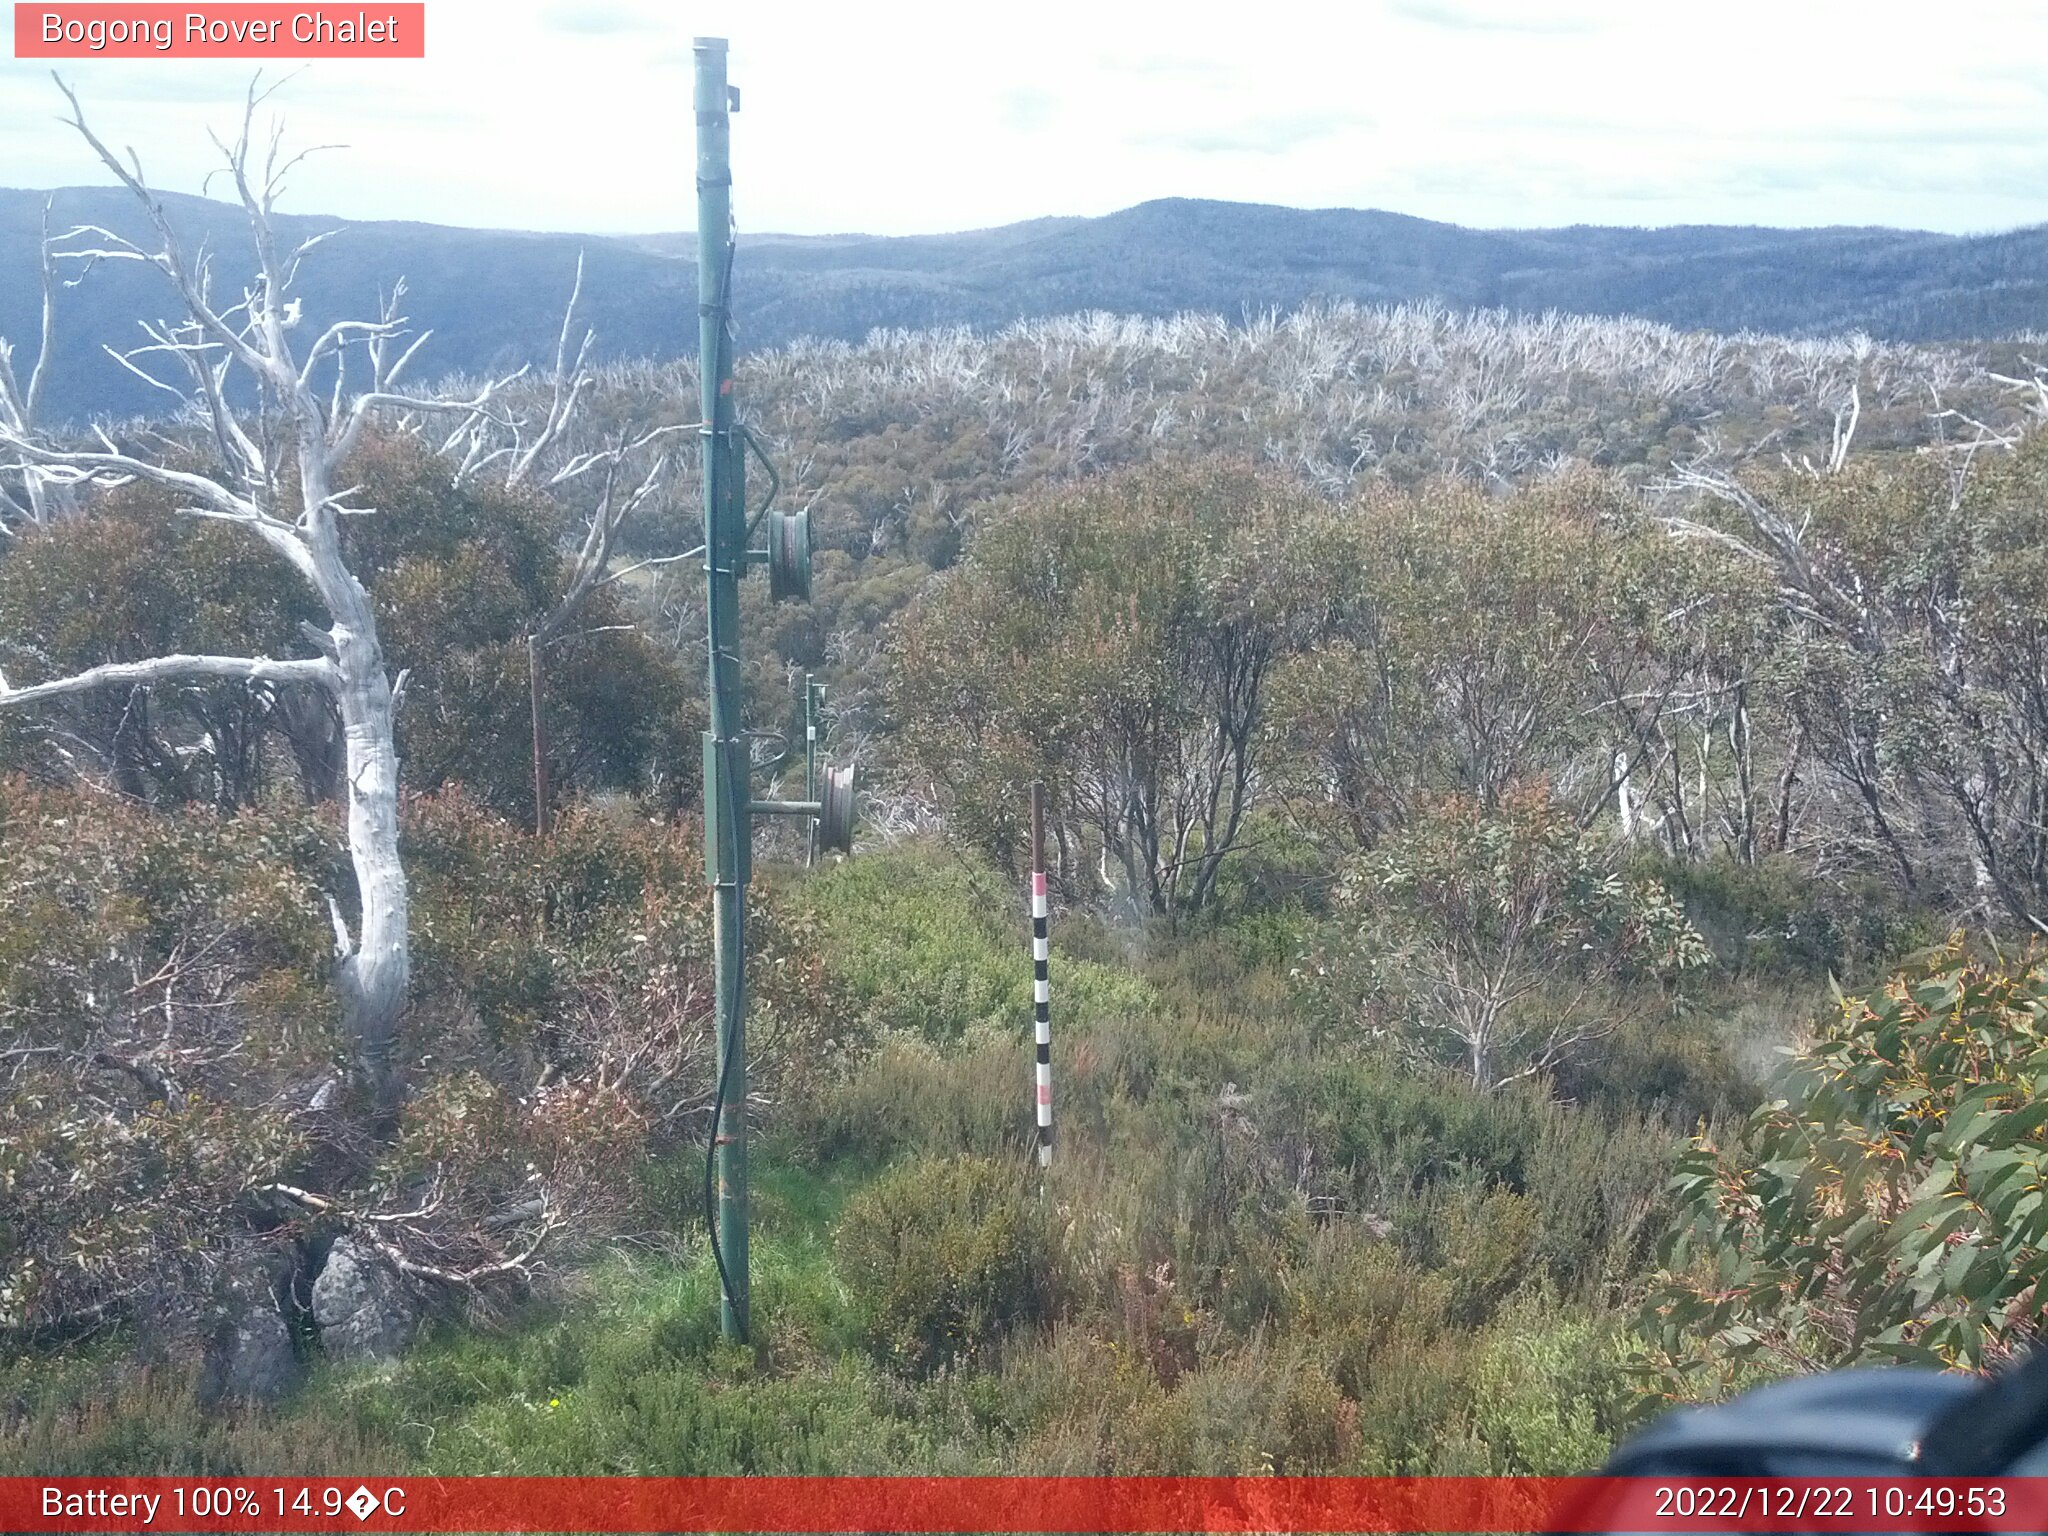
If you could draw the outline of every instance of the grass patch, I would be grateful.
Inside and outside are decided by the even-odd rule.
[[[313,1367],[304,1388],[277,1409],[201,1409],[189,1372],[140,1366],[124,1342],[0,1366],[0,1472],[31,1473],[620,1475],[1569,1470],[1590,1463],[1628,1418],[1619,1310],[1660,1226],[1673,1113],[1738,1097],[1728,1035],[1768,1034],[1804,979],[1727,990],[1755,1013],[1730,1030],[1721,995],[1616,1047],[1568,1106],[1534,1085],[1498,1095],[1404,1068],[1341,1019],[1317,1014],[1287,974],[1313,923],[1297,900],[1172,936],[1079,923],[1055,963],[1055,1068],[1060,1154],[1043,1186],[1031,1165],[1030,970],[1020,901],[998,880],[915,844],[824,871],[806,883],[835,1007],[862,1025],[833,1071],[808,1076],[763,1114],[752,1160],[753,1347],[719,1337],[716,1275],[702,1235],[700,1151],[665,1160],[655,1179],[675,1244],[619,1253],[566,1277],[556,1294],[477,1326],[445,1325],[390,1368]]]

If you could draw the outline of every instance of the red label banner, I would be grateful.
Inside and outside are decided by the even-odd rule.
[[[0,1528],[12,1532],[537,1532],[918,1533],[1357,1532],[1596,1532],[2018,1531],[2048,1529],[2048,1479],[1326,1478],[794,1478],[244,1478],[0,1479]]]
[[[308,58],[333,57],[418,58],[425,57],[425,6],[424,2],[326,6],[261,3],[164,4],[72,3],[14,4],[14,53],[17,58]]]

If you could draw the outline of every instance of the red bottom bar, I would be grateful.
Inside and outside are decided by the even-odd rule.
[[[381,1532],[804,1533],[1471,1532],[1903,1532],[2048,1530],[2048,1479],[1322,1478],[793,1478],[426,1478],[304,1479],[0,1478],[0,1529],[12,1532]]]

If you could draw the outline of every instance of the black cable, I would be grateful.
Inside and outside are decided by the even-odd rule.
[[[726,1020],[720,1019],[720,1028],[723,1056],[715,1092],[713,1115],[707,1147],[704,1188],[704,1212],[710,1245],[719,1277],[722,1297],[740,1321],[742,1342],[749,1331],[746,1311],[738,1302],[719,1239],[715,1187],[716,1161],[722,1118],[735,1051]]]

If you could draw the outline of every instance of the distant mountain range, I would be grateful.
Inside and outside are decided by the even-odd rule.
[[[1151,315],[1191,309],[1237,315],[1321,298],[1634,315],[1688,328],[1818,333],[1856,329],[1897,340],[1979,339],[2048,328],[2048,225],[1975,238],[1877,228],[1779,229],[1711,226],[1479,231],[1383,212],[1165,199],[1096,218],[1049,218],[987,230],[924,237],[743,235],[734,296],[742,348],[770,347],[805,335],[857,339],[875,327],[996,326],[1021,318],[1093,309]],[[588,237],[379,222],[351,225],[308,257],[302,281],[308,327],[372,313],[380,290],[405,277],[410,318],[437,333],[421,358],[427,372],[475,372],[548,355],[580,250],[587,252],[586,313],[603,357],[671,357],[695,348],[694,237]],[[104,263],[61,298],[61,352],[51,380],[50,411],[62,420],[153,411],[166,399],[117,366],[101,349],[135,341],[134,320],[173,309],[163,279],[133,263]],[[0,189],[0,335],[32,347],[36,324],[35,242],[44,198],[54,196],[53,228],[89,222],[141,236],[135,204],[119,189],[65,188],[54,193]],[[247,225],[238,208],[200,198],[166,197],[187,241],[219,253],[218,283],[238,283],[246,269]],[[294,240],[343,221],[299,215],[279,219],[281,236]]]

